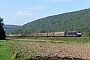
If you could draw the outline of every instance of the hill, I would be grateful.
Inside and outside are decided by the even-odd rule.
[[[65,13],[60,14],[46,17],[35,20],[36,21],[29,22],[26,24],[25,24],[21,27],[20,27],[13,31],[14,33],[18,31],[18,32],[22,33],[23,32],[24,33],[25,32],[29,33],[30,31],[30,33],[35,32],[48,32],[63,31],[74,31],[75,30],[80,31],[85,34],[88,34],[90,31],[90,25],[89,27],[90,23],[90,9],[86,9],[78,11],[77,11]]]
[[[5,24],[4,27],[4,29],[8,35],[13,29],[14,29],[19,26],[17,25],[9,25]]]

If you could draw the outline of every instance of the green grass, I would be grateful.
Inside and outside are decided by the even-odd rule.
[[[25,41],[23,42],[30,42],[43,43],[63,43],[68,44],[66,43],[73,44],[90,44],[90,38],[88,37],[21,37],[22,40],[22,38],[25,39],[27,40]],[[26,39],[31,39],[29,40]]]
[[[90,38],[88,37],[36,37],[38,38],[34,37],[32,38],[31,36],[32,40],[29,41],[34,42],[49,43],[58,43],[71,44],[90,44]],[[33,41],[33,39],[34,39],[34,40]],[[44,40],[44,41],[43,42],[43,40]]]
[[[46,40],[59,41],[61,41],[65,43],[65,42],[68,43],[73,43],[78,44],[76,43],[80,44],[84,43],[82,44],[90,44],[90,38],[88,37],[49,37],[51,38],[47,38]],[[43,37],[42,39],[44,39]]]
[[[7,44],[7,41],[5,40],[0,40],[0,60],[12,60],[12,54]]]

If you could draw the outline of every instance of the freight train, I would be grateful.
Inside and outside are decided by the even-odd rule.
[[[82,36],[81,32],[77,31],[68,31],[64,32],[53,32],[41,33],[37,33],[25,34],[10,34],[6,36],[22,36],[35,37],[81,37]]]

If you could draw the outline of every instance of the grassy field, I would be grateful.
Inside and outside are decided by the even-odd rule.
[[[13,59],[12,56],[13,56],[11,52],[9,46],[8,48],[7,41],[5,40],[0,40],[0,60],[12,60]]]
[[[14,56],[15,60],[28,60],[33,59],[33,60],[37,59],[39,60],[51,58],[53,60],[58,60],[59,57],[61,60],[68,58],[66,59],[78,59],[76,60],[85,59],[89,59],[88,56],[90,57],[90,51],[89,53],[90,47],[90,38],[80,38],[82,37],[78,38],[68,37],[67,38],[63,37],[47,37],[49,38],[45,37],[34,38],[36,37],[29,39],[23,39],[25,38],[21,39],[9,40],[8,43],[11,50]]]
[[[22,38],[24,39],[20,38],[16,38],[11,40],[0,40],[0,60],[36,60],[34,59],[41,60],[49,59],[54,60],[63,60],[72,59],[70,60],[76,59],[78,60],[87,59],[85,60],[90,59],[89,56],[90,58],[90,38],[86,37],[88,38],[84,37],[30,37],[28,38]]]

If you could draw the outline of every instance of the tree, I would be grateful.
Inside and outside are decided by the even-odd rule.
[[[41,27],[39,32],[41,33],[45,33],[45,30],[42,28]]]
[[[4,23],[3,22],[3,18],[0,17],[0,40],[4,40],[6,37],[5,32],[3,27]]]

